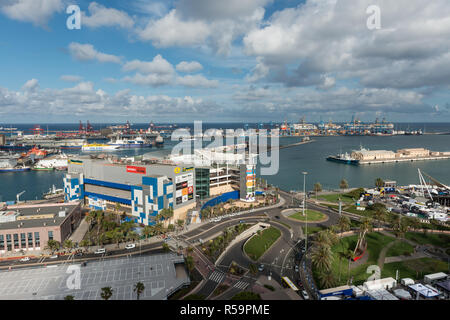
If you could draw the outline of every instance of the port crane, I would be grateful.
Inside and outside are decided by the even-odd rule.
[[[21,195],[22,195],[27,191],[25,190],[21,192],[16,195],[17,204],[18,202],[19,204],[19,199]]]

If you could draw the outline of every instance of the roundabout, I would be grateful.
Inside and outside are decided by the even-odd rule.
[[[303,209],[301,208],[293,208],[291,209],[286,209],[280,212],[286,217],[286,218],[294,221],[298,221],[306,223],[321,223],[326,221],[329,219],[328,215],[318,211],[309,209],[305,210],[305,215],[303,215]]]

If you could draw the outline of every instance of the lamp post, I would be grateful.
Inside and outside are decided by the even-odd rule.
[[[302,173],[304,177],[304,193],[303,210],[303,215],[305,215],[305,231],[306,235],[305,242],[305,255],[307,251],[307,241],[308,237],[307,224],[307,216],[305,208],[306,206],[306,176],[308,173],[304,171]]]

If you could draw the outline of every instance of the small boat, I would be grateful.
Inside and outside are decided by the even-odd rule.
[[[120,148],[119,147],[119,146],[114,145],[102,144],[87,144],[82,146],[82,150],[83,152],[88,151],[115,151]]]
[[[19,172],[28,171],[32,168],[25,166],[21,166],[23,167],[6,167],[0,168],[0,173],[2,172],[6,173],[7,172]]]
[[[55,185],[53,185],[52,188],[50,188],[49,192],[45,193],[43,196],[44,199],[50,199],[62,196],[63,194],[64,196],[64,189],[56,189]]]
[[[334,156],[330,156],[326,158],[326,160],[334,162],[349,164],[353,165],[357,165],[359,164],[359,160],[351,158],[349,154],[347,153],[343,154],[338,154]]]

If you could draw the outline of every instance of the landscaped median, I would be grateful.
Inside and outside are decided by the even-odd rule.
[[[274,227],[269,227],[259,232],[247,241],[244,246],[244,251],[252,260],[257,261],[278,239],[281,235],[281,231]]]

